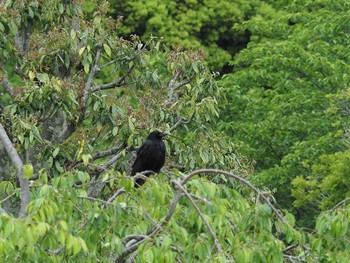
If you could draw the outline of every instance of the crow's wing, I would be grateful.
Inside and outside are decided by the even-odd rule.
[[[148,157],[153,148],[152,146],[153,142],[147,139],[137,151],[137,155],[134,163],[132,169],[131,176],[134,176],[137,172],[141,172],[145,170],[145,163],[149,157]]]
[[[164,142],[161,140],[157,140],[147,139],[142,145],[137,152],[137,156],[132,168],[131,175],[132,177],[137,173],[149,170],[158,173],[164,164],[165,160],[165,151],[166,151]],[[138,178],[135,182],[135,187],[141,186],[145,182],[143,178]],[[144,175],[149,176],[152,174],[150,173]]]

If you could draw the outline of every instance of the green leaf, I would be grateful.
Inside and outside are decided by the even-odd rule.
[[[108,180],[109,176],[109,174],[108,173],[104,173],[102,176],[102,182],[104,182]]]
[[[28,179],[30,179],[32,176],[34,172],[34,169],[32,164],[30,163],[28,163],[24,165],[23,168],[24,177]]]
[[[84,47],[80,48],[78,52],[79,56],[81,56],[85,50],[86,49],[85,45]]]
[[[60,148],[59,147],[55,148],[55,149],[52,154],[52,157],[55,158],[58,154],[60,150]]]
[[[143,253],[143,256],[144,262],[154,262],[154,258],[153,251],[149,249],[147,250]]]
[[[70,35],[73,41],[74,39],[75,41],[76,36],[76,32],[73,28],[72,30],[71,28]]]
[[[169,236],[165,235],[166,236],[163,236],[162,244],[164,251],[168,250],[172,244],[172,240]]]
[[[119,130],[117,126],[115,126],[112,131],[112,135],[115,136],[118,134],[118,130]]]
[[[104,49],[106,53],[110,58],[111,56],[111,51],[110,47],[106,44],[103,44]]]
[[[28,75],[30,80],[34,80],[35,76],[35,73],[33,71],[29,71]]]
[[[49,74],[43,73],[38,73],[40,74],[36,74],[38,75],[36,76],[39,81],[43,83],[48,83],[50,80],[49,76],[47,75]]]
[[[78,171],[77,175],[78,173],[78,179],[83,183],[85,183],[87,181],[88,177],[84,172],[80,171]]]
[[[90,163],[89,162],[92,158],[93,157],[89,154],[82,154],[81,158],[83,161],[84,166],[86,166]]]
[[[87,75],[89,73],[90,69],[90,65],[87,61],[84,65],[84,71]]]

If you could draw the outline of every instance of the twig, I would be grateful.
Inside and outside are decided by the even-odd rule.
[[[113,82],[107,84],[103,84],[95,87],[90,90],[90,93],[95,92],[101,90],[105,90],[113,88],[120,87],[126,84],[125,81],[126,76],[128,76],[132,71],[135,67],[135,65],[132,65],[126,74],[117,80]]]
[[[208,200],[207,199],[200,196],[199,196],[189,193],[191,196],[193,198],[208,204],[212,204],[212,202]]]
[[[103,205],[107,205],[116,206],[116,205],[107,201],[101,200],[103,199],[98,199],[93,197],[87,196],[79,196],[79,198],[83,199],[87,199],[87,200],[99,202],[105,204]]]
[[[123,157],[124,153],[123,155],[123,152],[121,152],[119,153],[106,162],[105,164],[101,166],[104,169],[106,169],[112,165],[122,157]],[[125,148],[126,152],[127,151],[132,147],[128,146],[130,147]]]
[[[276,214],[279,218],[284,224],[289,225],[285,218],[281,215],[280,211],[273,206],[269,199],[264,196],[260,191],[260,190],[253,185],[248,181],[241,177],[233,174],[229,172],[217,169],[199,169],[201,170],[197,170],[190,173],[181,180],[180,184],[183,185],[192,177],[195,175],[203,173],[216,173],[223,174],[227,176],[231,177],[243,183],[256,192],[269,206]]]
[[[180,125],[184,124],[188,124],[190,121],[191,120],[187,121],[186,118],[182,117],[181,117],[175,125],[169,129],[169,132],[171,132],[177,129]]]
[[[9,138],[6,132],[1,123],[0,124],[0,138],[2,141],[6,150],[14,165],[16,169],[17,177],[19,181],[21,190],[21,205],[19,213],[19,216],[22,217],[26,216],[26,208],[30,201],[30,192],[28,179],[25,178],[23,172],[23,164],[15,148]]]
[[[175,180],[171,181],[185,194],[190,201],[193,206],[207,227],[214,240],[214,243],[217,249],[219,254],[223,253],[222,252],[222,249],[219,241],[214,231],[207,220],[204,216],[195,202],[192,197],[183,186],[182,184]]]
[[[296,262],[294,261],[301,262],[305,262],[307,261],[299,257],[289,255],[283,254],[283,257],[288,259],[292,262]]]
[[[0,201],[0,205],[1,204],[10,198],[17,193],[15,192],[14,192],[2,200]]]
[[[107,200],[107,203],[112,203],[117,197],[126,192],[124,187],[123,187],[119,189],[118,189],[116,193],[111,197]]]
[[[58,248],[53,250],[48,249],[47,252],[49,254],[54,255],[58,255],[65,247],[66,246],[62,246]]]
[[[123,148],[125,148],[125,143],[121,143],[121,144],[115,146],[109,149],[101,151],[96,152],[91,155],[91,161],[93,161],[97,159],[106,157],[112,155],[116,153]],[[81,161],[77,161],[79,162],[74,162],[68,167],[73,168],[71,167],[76,168],[82,165],[83,162]],[[103,169],[102,165],[99,165],[97,169],[99,169],[106,170],[104,169]]]
[[[347,198],[341,201],[337,204],[330,210],[325,211],[325,213],[331,213],[333,212],[339,207],[345,203],[349,201],[350,201],[350,197],[348,198]]]

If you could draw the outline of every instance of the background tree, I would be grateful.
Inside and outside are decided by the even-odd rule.
[[[260,4],[260,1],[243,1],[239,0],[231,1],[214,1],[210,0],[200,1],[141,1],[138,0],[128,1],[110,0],[111,5],[110,12],[115,16],[124,16],[123,22],[119,32],[125,36],[132,34],[138,34],[145,42],[152,35],[161,36],[167,44],[171,46],[180,45],[186,48],[193,49],[203,49],[208,55],[207,61],[211,70],[221,70],[224,66],[228,67],[228,62],[232,59],[232,55],[236,53],[246,45],[249,39],[249,35],[245,32],[239,32],[233,29],[233,24],[245,21],[255,13]]]
[[[339,7],[348,1],[334,3],[330,1],[313,2],[309,1],[298,1],[288,6],[287,11],[281,11],[269,20],[256,17],[241,26],[242,30],[249,30],[252,35],[249,47],[241,52],[234,61],[235,73],[224,77],[221,84],[227,88],[228,92],[229,107],[225,107],[226,113],[222,128],[238,142],[242,142],[240,152],[257,161],[255,181],[258,185],[276,189],[276,199],[283,207],[292,209],[293,200],[304,197],[298,194],[291,198],[292,180],[298,176],[316,178],[320,176],[312,166],[320,161],[319,157],[324,154],[329,154],[346,149],[342,135],[347,124],[347,118],[342,115],[340,111],[335,109],[331,95],[341,93],[347,88],[349,79],[348,52],[349,39],[347,35],[348,26],[344,21],[348,11]],[[314,204],[299,210],[299,217],[308,220],[315,214],[320,207]],[[333,205],[345,197],[340,195],[329,205]],[[296,200],[296,204],[302,204]]]

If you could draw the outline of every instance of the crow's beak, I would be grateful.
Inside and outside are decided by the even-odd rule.
[[[162,139],[165,135],[166,136],[170,134],[165,132],[160,134],[160,135]]]

